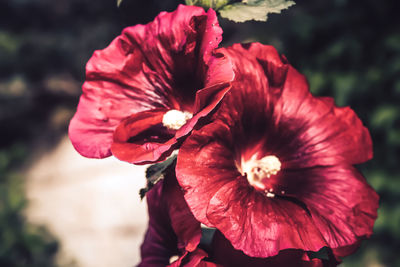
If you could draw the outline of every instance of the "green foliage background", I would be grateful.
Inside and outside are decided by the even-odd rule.
[[[62,135],[66,133],[68,122],[75,110],[84,76],[84,67],[94,50],[104,48],[126,26],[150,21],[162,10],[174,10],[181,1],[176,0],[164,1],[151,0],[147,1],[124,0],[118,9],[115,1],[63,0],[10,0],[0,2],[0,217],[0,266],[55,266],[54,257],[58,247],[57,240],[42,227],[28,224],[23,214],[25,204],[23,171],[30,161],[53,146]],[[381,198],[378,218],[372,238],[364,243],[356,254],[345,259],[343,266],[371,266],[376,263],[385,266],[400,266],[400,167],[400,23],[398,13],[400,7],[397,1],[355,0],[298,0],[296,5],[278,15],[270,15],[267,23],[253,22],[238,24],[223,19],[219,20],[224,30],[224,45],[240,42],[258,41],[276,46],[299,71],[307,75],[312,92],[318,95],[333,96],[339,106],[350,105],[357,113],[371,132],[374,143],[374,159],[360,167],[370,183],[378,192]]]

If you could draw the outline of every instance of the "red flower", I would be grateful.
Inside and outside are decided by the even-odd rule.
[[[146,25],[138,25],[126,28],[106,49],[95,52],[86,67],[86,78],[77,111],[70,124],[69,131],[70,138],[77,151],[86,157],[103,158],[113,154],[119,159],[133,163],[143,164],[164,159],[175,147],[179,139],[187,135],[202,117],[208,116],[229,89],[233,76],[231,63],[222,54],[214,52],[222,38],[222,29],[219,27],[215,12],[210,9],[207,14],[199,7],[180,5],[176,11],[169,13],[161,12],[154,21]]]
[[[141,249],[142,262],[138,265],[143,267],[150,266],[167,266],[171,257],[177,255],[181,256],[181,260],[189,253],[195,251],[200,242],[201,234],[200,223],[194,218],[185,201],[183,195],[174,175],[173,169],[170,169],[165,178],[154,186],[146,195],[148,207],[149,221],[148,227]],[[201,253],[196,252],[197,257],[202,257]]]
[[[317,251],[325,246],[339,252],[341,257],[350,253],[360,240],[371,235],[378,205],[378,196],[353,165],[372,159],[372,144],[369,133],[352,110],[348,107],[340,108],[335,106],[332,98],[311,96],[306,79],[287,63],[286,58],[281,58],[273,47],[256,44],[245,45],[235,45],[222,52],[231,57],[235,72],[235,81],[217,113],[213,117],[211,123],[192,133],[185,141],[179,151],[176,172],[177,178],[185,193],[185,198],[196,219],[208,226],[215,227],[222,232],[234,247],[253,257],[271,257],[286,249],[300,249],[306,251]]]
[[[322,266],[323,262],[318,259],[309,259],[304,251],[296,250],[289,250],[283,251],[277,256],[266,259],[252,258],[233,248],[228,240],[217,231],[214,235],[212,242],[205,248],[200,245],[201,230],[199,222],[195,219],[186,203],[182,192],[174,175],[173,170],[170,169],[164,180],[156,184],[146,195],[149,213],[149,225],[141,249],[142,262],[138,265],[141,267],[156,266],[167,266],[169,263],[171,256],[178,256],[178,259],[168,266],[172,267],[184,266],[188,267],[195,266],[256,266],[302,266],[313,267]]]

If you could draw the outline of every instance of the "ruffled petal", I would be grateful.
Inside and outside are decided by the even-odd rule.
[[[178,181],[185,193],[185,198],[187,203],[196,219],[206,225],[211,227],[215,226],[207,219],[206,213],[207,207],[211,199],[221,186],[230,181],[240,174],[237,169],[233,160],[233,152],[223,144],[213,140],[215,136],[220,136],[221,139],[229,140],[229,130],[221,125],[213,124],[205,125],[200,131],[194,131],[188,139],[186,139],[179,151],[177,160],[176,175]]]
[[[282,140],[286,141],[286,147],[281,153],[288,168],[303,168],[317,166],[330,166],[344,163],[349,164],[356,164],[364,162],[372,158],[372,142],[369,132],[364,126],[353,110],[348,107],[341,108],[336,107],[332,98],[317,98],[310,95],[307,98],[303,99],[296,109],[291,112],[285,111],[280,111],[278,105],[283,102],[287,106],[291,105],[290,101],[286,99],[282,96],[277,103],[277,107],[274,113],[280,113],[279,120],[277,123],[279,129],[288,129],[290,132],[283,136],[281,131]],[[288,73],[288,79],[295,70],[290,69]],[[293,102],[292,107],[297,106]],[[290,99],[296,99],[294,96]]]
[[[317,251],[326,245],[325,241],[316,227],[315,227],[311,217],[303,207],[290,201],[278,198],[269,198],[264,194],[257,191],[250,187],[246,179],[242,177],[222,186],[210,201],[207,211],[207,217],[210,222],[214,224],[216,228],[220,230],[231,243],[234,248],[242,251],[247,255],[254,257],[269,257],[277,255],[281,250],[288,249],[299,249],[307,251]]]
[[[353,167],[346,165],[341,166],[313,168],[285,172],[283,176],[287,189],[287,194],[293,196],[305,204],[312,215],[314,223],[322,234],[330,248],[336,249],[336,255],[341,256],[345,256],[352,253],[358,246],[360,240],[370,237],[377,214],[379,198],[375,192],[366,182],[363,176]]]
[[[289,65],[284,57],[280,57],[274,48],[256,43],[244,45],[235,45],[229,48],[225,49],[224,53],[229,56],[234,65],[236,78],[230,93],[231,97],[225,101],[226,105],[222,108],[217,116],[225,120],[229,116],[231,121],[238,121],[242,123],[243,131],[247,134],[251,133],[255,140],[257,133],[262,135],[264,152],[279,154],[287,168],[298,168],[324,165],[329,166],[342,163],[355,164],[364,162],[372,158],[372,143],[369,132],[364,126],[353,110],[348,107],[340,108],[335,105],[332,98],[320,97],[315,97],[310,94],[306,78]],[[235,106],[236,112],[230,112],[231,106]],[[259,67],[264,71],[261,75]]]
[[[175,131],[168,130],[162,123],[163,117],[167,110],[163,109],[157,109],[153,110],[136,113],[121,121],[114,133],[114,141],[111,148],[113,155],[121,160],[137,164],[145,164],[164,159],[169,155],[177,141],[175,137]]]
[[[138,266],[142,267],[153,266],[168,266],[170,257],[179,253],[177,246],[177,238],[171,226],[170,220],[168,215],[168,211],[165,207],[165,203],[161,201],[162,197],[162,181],[153,187],[146,195],[148,207],[149,219],[149,223],[148,228],[141,246],[141,262]]]
[[[177,235],[178,237],[178,248],[186,251],[191,252],[195,251],[197,247],[200,242],[201,234],[201,230],[200,223],[194,217],[186,203],[184,198],[183,193],[176,179],[174,170],[170,170],[170,171],[164,179],[164,200],[167,204],[168,211],[171,222],[172,227]]]
[[[173,174],[173,169],[170,169],[165,178],[154,186],[146,195],[148,205],[149,217],[149,224],[147,232],[141,248],[141,253],[142,261],[139,266],[168,266],[171,256],[180,255],[180,259],[185,258],[188,253],[195,251],[200,241],[201,235],[200,223],[195,219],[187,206],[180,188]]]
[[[258,68],[260,67],[268,81],[266,82],[262,80],[260,82],[258,79],[251,81],[256,85],[246,90],[250,91],[255,89],[256,91],[266,85],[274,89],[268,93],[272,95],[279,92],[286,79],[286,75],[289,65],[285,57],[280,55],[274,47],[269,45],[265,45],[258,43],[248,43],[246,44],[235,44],[228,48],[224,48],[223,53],[227,55],[232,62],[236,76],[238,77],[251,75],[256,77],[260,75],[253,72],[254,70],[259,71]],[[244,63],[243,65],[243,60],[249,61]]]
[[[238,267],[241,266],[263,267],[274,266],[285,266],[308,267],[324,267],[336,266],[336,264],[332,262],[324,262],[319,259],[309,259],[305,251],[292,249],[280,251],[279,254],[273,257],[265,258],[260,258],[250,257],[243,253],[242,251],[234,249],[231,243],[217,230],[213,237],[211,261],[226,266]]]
[[[213,263],[214,262],[205,261],[204,259],[209,256],[208,255],[205,251],[199,248],[196,249],[196,250],[191,253],[186,253],[186,254],[182,256],[170,265],[168,266],[171,267],[180,267],[178,266],[187,267],[222,267],[221,265]]]
[[[113,141],[113,132],[123,119],[138,112],[160,108],[194,112],[195,101],[199,114],[201,109],[207,109],[209,113],[218,103],[229,88],[233,76],[230,61],[221,54],[215,54],[214,52],[222,38],[222,29],[219,27],[215,12],[210,9],[207,14],[201,7],[186,6],[180,5],[176,11],[171,13],[163,12],[158,15],[154,21],[146,25],[138,25],[126,28],[106,49],[95,52],[87,65],[86,81],[83,86],[83,91],[77,111],[70,124],[69,131],[70,138],[75,148],[83,155],[88,157],[103,158],[111,155],[110,147]],[[196,101],[196,92],[201,89],[206,89],[213,92]],[[188,133],[192,129],[187,126],[184,130],[180,131],[178,138]],[[199,118],[208,115],[203,112],[189,125],[195,124]],[[148,161],[154,161],[151,157]]]

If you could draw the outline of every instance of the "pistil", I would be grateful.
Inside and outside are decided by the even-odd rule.
[[[174,110],[170,110],[164,114],[162,122],[164,126],[171,130],[178,130],[184,125],[185,125],[188,120],[192,118],[192,114],[189,112],[176,110],[172,109]]]
[[[242,175],[246,174],[249,184],[256,188],[256,189],[261,190],[266,192],[267,197],[273,197],[275,193],[272,193],[273,189],[271,188],[267,188],[266,183],[266,179],[270,179],[272,176],[277,174],[281,169],[281,163],[277,157],[273,155],[269,155],[264,157],[260,159],[257,159],[257,154],[254,154],[250,160],[241,163]]]

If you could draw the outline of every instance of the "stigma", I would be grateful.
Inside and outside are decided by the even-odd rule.
[[[246,174],[249,184],[259,190],[266,190],[266,179],[270,179],[272,175],[276,175],[281,169],[281,163],[277,157],[273,155],[269,155],[257,160],[257,154],[254,154],[251,159],[242,163],[241,169],[243,175]],[[272,196],[274,194],[271,192],[267,192]]]
[[[188,120],[192,118],[192,114],[188,112],[184,112],[177,110],[172,109],[174,110],[170,110],[164,114],[162,121],[163,126],[171,130],[178,130],[184,125],[185,125]]]

